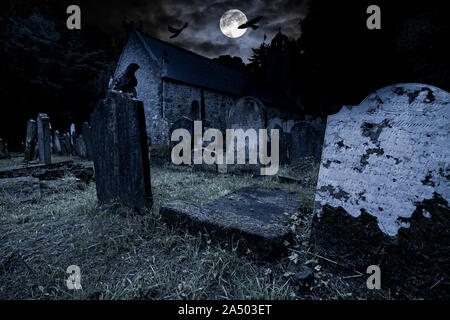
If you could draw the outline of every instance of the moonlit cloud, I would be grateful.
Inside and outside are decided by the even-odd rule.
[[[136,0],[130,1],[108,0],[97,0],[81,4],[86,23],[92,25],[97,25],[107,32],[124,36],[121,26],[124,17],[137,22],[142,21],[145,31],[156,37],[210,58],[225,55],[239,56],[246,62],[252,52],[251,48],[259,47],[266,34],[269,41],[277,33],[279,28],[290,38],[297,38],[301,35],[298,20],[306,15],[306,0],[251,0],[247,1],[235,0],[226,1],[222,0],[194,0],[190,1],[172,0]],[[250,29],[241,37],[232,39],[225,36],[220,30],[219,22],[222,15],[229,9],[239,9],[246,15],[249,20],[260,15],[265,17],[257,24],[261,27],[255,31]],[[175,40],[170,40],[167,28],[169,24],[177,28],[181,27],[187,21],[190,26],[185,30]]]

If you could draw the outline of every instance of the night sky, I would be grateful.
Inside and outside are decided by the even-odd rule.
[[[307,7],[307,0],[252,0],[248,1],[228,0],[222,1],[194,0],[190,1],[182,0],[152,0],[112,1],[100,0],[100,1],[79,2],[81,8],[84,25],[95,25],[100,27],[106,32],[121,37],[123,32],[122,23],[125,17],[136,22],[142,21],[145,31],[155,37],[205,56],[212,58],[222,55],[240,56],[246,63],[251,53],[251,48],[258,48],[263,41],[265,33],[269,42],[280,28],[288,37],[297,39],[300,35],[299,19],[306,15]],[[219,23],[220,18],[228,9],[239,9],[247,16],[248,21],[257,16],[265,17],[257,24],[261,27],[256,30],[248,29],[242,37],[235,39],[228,38],[220,32]],[[167,30],[169,24],[176,28],[181,28],[186,21],[190,25],[176,39],[169,39],[171,34]]]

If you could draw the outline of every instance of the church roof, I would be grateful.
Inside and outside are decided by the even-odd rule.
[[[274,85],[270,85],[236,70],[217,63],[208,58],[199,55],[150,36],[141,34],[137,31],[132,31],[142,42],[149,55],[153,55],[162,67],[164,65],[165,74],[164,77],[173,80],[229,94],[240,97],[249,96],[255,97],[266,103],[280,107],[291,108],[295,108],[295,104],[278,89]]]

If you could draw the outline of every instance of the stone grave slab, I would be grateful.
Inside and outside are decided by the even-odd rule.
[[[299,195],[277,190],[265,189],[254,187],[248,187],[202,206],[198,206],[181,201],[176,201],[166,204],[161,210],[162,217],[167,223],[178,225],[182,227],[186,226],[191,232],[206,231],[214,238],[220,241],[230,242],[231,238],[234,244],[239,243],[238,248],[245,253],[249,249],[258,257],[266,258],[279,255],[283,249],[283,242],[291,238],[291,232],[289,227],[290,217],[297,212],[300,206]]]
[[[0,204],[5,202],[11,199],[15,199],[21,202],[35,201],[39,200],[41,196],[40,181],[38,178],[30,177],[21,177],[17,178],[12,178],[0,179]]]

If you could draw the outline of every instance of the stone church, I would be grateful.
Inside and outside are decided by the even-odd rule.
[[[170,127],[179,119],[185,117],[195,120],[202,120],[205,127],[219,129],[223,132],[232,126],[226,120],[240,98],[251,97],[258,101],[258,105],[263,105],[262,115],[264,128],[272,129],[278,127],[288,134],[296,123],[304,121],[305,117],[301,112],[301,100],[290,92],[287,87],[281,80],[286,78],[283,73],[288,72],[289,67],[280,58],[281,50],[273,58],[266,79],[256,79],[236,70],[217,63],[207,58],[157,39],[134,30],[130,30],[128,41],[120,57],[114,76],[116,78],[123,72],[130,63],[137,63],[141,68],[135,73],[139,83],[136,88],[137,98],[143,101],[149,142],[153,145],[170,143]],[[287,37],[279,32],[272,41],[272,47],[282,47]],[[242,118],[248,115],[242,112]],[[273,81],[266,81],[269,77]]]

